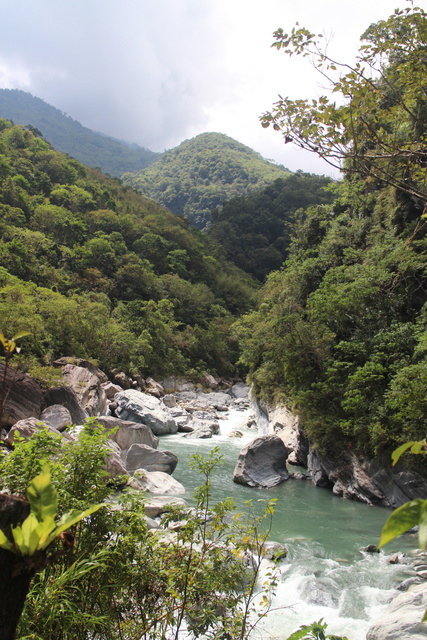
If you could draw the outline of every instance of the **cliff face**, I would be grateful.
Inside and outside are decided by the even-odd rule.
[[[326,453],[317,451],[307,439],[299,423],[299,418],[288,407],[281,405],[270,407],[253,400],[256,415],[258,420],[260,434],[275,434],[279,436],[290,451],[288,463],[305,467],[313,482],[316,486],[330,488],[336,495],[374,505],[396,508],[410,500],[426,497],[426,478],[414,471],[408,471],[399,463],[394,467],[387,460],[373,459],[361,459],[351,451],[336,453]]]

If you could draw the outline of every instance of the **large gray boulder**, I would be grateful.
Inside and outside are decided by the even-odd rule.
[[[143,424],[127,421],[111,416],[99,416],[96,421],[108,431],[111,431],[110,438],[119,445],[120,449],[125,450],[129,449],[134,444],[142,444],[147,445],[156,450],[159,441],[150,428]]]
[[[67,408],[59,404],[55,404],[48,407],[42,412],[40,416],[40,420],[48,423],[52,426],[59,431],[63,431],[72,425],[72,420],[71,415]]]
[[[5,441],[12,446],[17,435],[27,441],[36,433],[44,428],[50,433],[60,436],[64,435],[66,438],[69,434],[62,434],[56,429],[48,423],[41,422],[35,418],[27,418],[17,422],[10,430]]]
[[[288,451],[283,442],[280,438],[274,435],[260,436],[245,446],[240,452],[233,476],[234,482],[252,487],[269,488],[275,486],[280,483],[289,478],[286,466]]]
[[[71,415],[72,423],[78,425],[82,425],[89,416],[88,412],[84,408],[80,402],[75,392],[70,387],[58,387],[54,388],[50,388],[45,395],[44,401],[47,406],[56,405],[61,405],[67,409]]]
[[[32,417],[39,418],[43,399],[43,393],[38,383],[33,378],[9,366],[5,383],[6,393],[6,399],[3,414],[3,426],[8,427],[21,420]],[[0,363],[0,393],[2,392],[2,388],[4,373],[4,364]]]
[[[115,411],[116,415],[123,420],[144,424],[150,428],[156,436],[177,433],[178,426],[167,407],[157,398],[139,391],[133,390],[127,390],[116,394],[115,399],[118,406]]]
[[[128,486],[137,489],[145,491],[155,495],[184,494],[185,492],[185,487],[170,475],[164,472],[158,471],[149,471],[142,469],[138,469],[133,476],[128,482]]]
[[[107,409],[107,397],[104,389],[103,389],[98,375],[87,368],[71,364],[65,364],[62,368],[62,373],[65,384],[74,391],[80,404],[90,416],[95,416],[105,414]]]
[[[133,473],[138,469],[144,469],[148,471],[161,471],[170,474],[172,474],[178,462],[178,459],[176,455],[168,451],[159,451],[143,444],[133,444],[129,449],[126,456],[126,467],[129,473]]]
[[[421,622],[427,607],[427,581],[424,584],[412,586],[408,591],[397,596],[391,603],[385,612],[368,631],[366,638],[369,640],[426,640],[427,636],[427,623]]]

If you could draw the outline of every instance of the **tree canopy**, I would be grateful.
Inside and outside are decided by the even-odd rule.
[[[327,83],[329,93],[316,99],[292,99],[280,96],[272,109],[261,116],[261,122],[264,127],[272,126],[284,136],[285,140],[317,154],[335,167],[387,183],[427,202],[426,132],[427,90],[425,63],[427,52],[427,24],[425,12],[417,7],[396,11],[387,19],[370,26],[362,36],[362,43],[355,63],[340,62],[330,57],[320,35],[316,36],[306,29],[296,25],[289,34],[280,29],[274,33],[275,41],[272,46],[288,54],[308,57]]]

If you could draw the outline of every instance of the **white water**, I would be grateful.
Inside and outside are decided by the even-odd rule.
[[[185,485],[190,497],[193,489],[200,483],[200,478],[188,468],[186,462],[192,453],[208,453],[213,447],[218,446],[225,461],[212,480],[215,495],[218,500],[232,496],[239,508],[249,499],[263,511],[266,501],[273,497],[277,500],[271,539],[285,544],[289,555],[280,565],[279,581],[270,614],[253,633],[254,638],[285,639],[303,624],[309,624],[322,618],[328,624],[328,634],[346,635],[351,640],[365,640],[367,630],[381,614],[393,597],[397,596],[396,585],[404,578],[405,565],[388,565],[387,556],[397,551],[409,552],[417,546],[416,536],[406,536],[387,546],[386,554],[370,554],[361,552],[361,548],[371,543],[377,544],[382,527],[390,511],[344,500],[335,496],[328,490],[316,488],[310,481],[290,480],[268,491],[252,489],[231,482],[240,448],[258,435],[255,430],[242,429],[240,425],[249,412],[231,410],[221,422],[221,435],[205,440],[185,438],[178,434],[161,439],[159,448],[170,450],[177,454],[179,461],[174,477]],[[230,438],[228,434],[237,428],[244,433],[242,438]]]

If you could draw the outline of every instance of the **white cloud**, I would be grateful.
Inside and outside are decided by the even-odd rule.
[[[0,0],[0,82],[3,87],[24,89],[64,111],[90,128],[158,150],[175,146],[184,139],[208,130],[221,131],[256,149],[266,156],[295,169],[330,172],[327,166],[283,144],[279,135],[262,129],[258,121],[259,115],[270,107],[280,92],[295,97],[308,97],[318,92],[318,80],[306,61],[291,59],[270,48],[273,31],[280,26],[289,31],[296,21],[316,32],[324,32],[331,40],[330,49],[345,60],[355,55],[360,34],[373,22],[388,16],[396,4],[407,6],[406,0],[361,0],[356,4],[335,0],[262,0],[140,0],[13,0]]]

